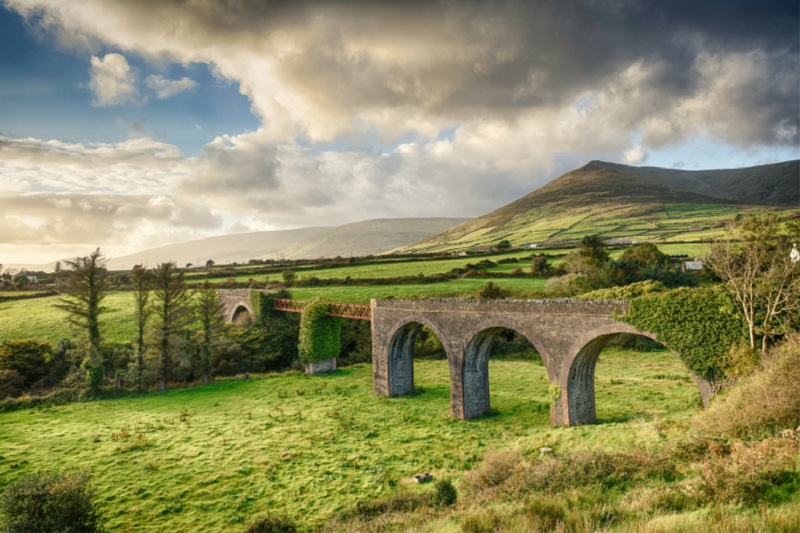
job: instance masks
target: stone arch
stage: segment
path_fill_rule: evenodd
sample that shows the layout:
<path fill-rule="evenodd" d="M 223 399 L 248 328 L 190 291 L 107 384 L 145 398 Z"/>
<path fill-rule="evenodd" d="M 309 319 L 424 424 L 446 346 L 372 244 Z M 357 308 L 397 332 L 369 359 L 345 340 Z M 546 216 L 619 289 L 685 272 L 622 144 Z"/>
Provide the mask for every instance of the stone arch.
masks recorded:
<path fill-rule="evenodd" d="M 572 345 L 563 361 L 560 373 L 561 396 L 556 406 L 552 415 L 552 420 L 571 426 L 596 422 L 596 411 L 594 381 L 595 368 L 600 352 L 606 344 L 618 335 L 628 333 L 647 337 L 663 345 L 675 355 L 680 355 L 658 339 L 656 335 L 650 332 L 638 329 L 626 323 L 616 321 L 612 324 L 608 324 L 594 329 L 582 335 Z M 690 371 L 706 405 L 712 394 L 710 384 Z"/>
<path fill-rule="evenodd" d="M 445 338 L 438 327 L 426 318 L 412 316 L 401 320 L 392 327 L 389 334 L 387 370 L 387 390 L 389 396 L 405 394 L 414 391 L 414 373 L 413 354 L 414 346 L 417 336 L 423 327 L 428 327 L 442 342 L 448 361 L 452 360 L 451 351 Z"/>
<path fill-rule="evenodd" d="M 469 339 L 465 347 L 459 371 L 459 379 L 453 381 L 458 382 L 460 389 L 459 399 L 460 403 L 455 410 L 460 418 L 471 418 L 483 415 L 490 409 L 490 393 L 488 363 L 492 345 L 496 337 L 507 328 L 523 335 L 538 351 L 544 361 L 549 376 L 553 376 L 550 362 L 550 358 L 542 342 L 523 325 L 518 323 L 512 319 L 500 318 L 494 318 L 480 323 L 469 331 L 465 338 Z"/>
<path fill-rule="evenodd" d="M 234 306 L 228 321 L 230 323 L 235 323 L 236 321 L 243 313 L 247 313 L 253 319 L 253 314 L 249 304 L 245 304 L 244 302 L 240 302 Z"/>

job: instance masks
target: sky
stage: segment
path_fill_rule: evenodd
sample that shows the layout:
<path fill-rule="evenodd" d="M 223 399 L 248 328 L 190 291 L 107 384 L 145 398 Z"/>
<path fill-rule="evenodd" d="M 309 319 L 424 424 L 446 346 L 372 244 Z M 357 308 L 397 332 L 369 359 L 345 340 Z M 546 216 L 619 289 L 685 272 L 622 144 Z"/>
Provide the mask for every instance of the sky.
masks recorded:
<path fill-rule="evenodd" d="M 485 214 L 594 159 L 688 170 L 750 166 L 800 158 L 800 23 L 796 1 L 590 0 L 335 2 L 244 0 L 0 0 L 0 264 L 40 264 L 87 253 L 97 247 L 113 258 L 156 246 L 222 234 L 340 224 L 373 218 L 450 216 L 469 217 Z"/>

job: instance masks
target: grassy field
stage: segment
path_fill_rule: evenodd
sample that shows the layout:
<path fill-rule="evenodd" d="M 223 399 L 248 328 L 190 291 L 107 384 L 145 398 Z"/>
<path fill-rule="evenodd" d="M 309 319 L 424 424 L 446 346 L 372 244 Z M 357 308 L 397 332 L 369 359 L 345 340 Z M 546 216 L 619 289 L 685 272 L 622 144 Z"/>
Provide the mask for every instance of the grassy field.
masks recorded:
<path fill-rule="evenodd" d="M 415 372 L 418 394 L 387 399 L 373 393 L 370 365 L 347 368 L 332 374 L 310 377 L 295 373 L 224 382 L 132 398 L 18 411 L 0 415 L 0 488 L 33 471 L 47 469 L 66 471 L 88 469 L 94 474 L 102 505 L 109 515 L 112 532 L 149 532 L 240 531 L 246 519 L 264 512 L 287 513 L 307 528 L 354 504 L 392 493 L 399 485 L 410 486 L 410 476 L 423 471 L 456 476 L 475 465 L 490 448 L 518 448 L 525 454 L 536 454 L 541 446 L 552 446 L 559 452 L 589 448 L 613 449 L 661 442 L 695 410 L 699 395 L 685 367 L 668 352 L 639 353 L 605 350 L 596 369 L 597 415 L 602 423 L 570 428 L 549 427 L 548 383 L 545 368 L 528 362 L 490 361 L 491 403 L 498 414 L 466 422 L 450 418 L 448 370 L 446 361 L 416 361 Z M 657 412 L 663 420 L 661 433 L 642 423 Z M 139 434 L 149 445 L 129 450 Z"/>
<path fill-rule="evenodd" d="M 66 314 L 56 307 L 62 297 L 54 296 L 34 299 L 0 301 L 0 341 L 21 338 L 35 338 L 53 343 L 64 337 L 75 337 L 75 333 L 65 320 Z M 101 316 L 101 330 L 104 337 L 111 340 L 126 341 L 135 338 L 134 310 L 133 293 L 129 292 L 109 293 L 103 304 L 109 310 Z"/>

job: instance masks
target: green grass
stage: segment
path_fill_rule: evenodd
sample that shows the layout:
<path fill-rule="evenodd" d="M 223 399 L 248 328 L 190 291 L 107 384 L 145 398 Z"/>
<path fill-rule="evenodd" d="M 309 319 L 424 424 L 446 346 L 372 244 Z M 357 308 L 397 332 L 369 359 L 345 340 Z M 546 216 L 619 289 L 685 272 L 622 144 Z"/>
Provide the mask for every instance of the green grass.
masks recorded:
<path fill-rule="evenodd" d="M 339 302 L 367 304 L 371 298 L 383 298 L 387 296 L 397 296 L 407 294 L 415 294 L 419 296 L 430 296 L 457 297 L 463 293 L 474 293 L 490 281 L 503 288 L 518 290 L 542 290 L 547 280 L 536 278 L 510 278 L 508 279 L 461 279 L 448 282 L 423 284 L 381 285 L 359 286 L 338 286 L 307 288 L 296 288 L 290 289 L 293 298 L 303 300 L 316 296 L 324 296 Z"/>
<path fill-rule="evenodd" d="M 50 297 L 12 301 L 0 301 L 0 341 L 21 338 L 35 338 L 53 343 L 64 337 L 74 338 L 78 335 L 65 320 L 66 313 L 55 307 L 62 297 L 54 296 Z M 132 292 L 109 293 L 103 304 L 109 310 L 101 316 L 101 331 L 104 337 L 110 340 L 125 341 L 135 338 L 134 305 Z"/>
<path fill-rule="evenodd" d="M 320 523 L 337 511 L 392 493 L 398 485 L 410 485 L 410 476 L 423 471 L 456 476 L 479 461 L 487 449 L 515 447 L 532 454 L 545 444 L 561 452 L 586 448 L 612 449 L 651 444 L 665 438 L 641 422 L 654 412 L 678 424 L 693 412 L 699 395 L 682 363 L 668 352 L 639 353 L 604 351 L 597 367 L 597 412 L 606 423 L 569 428 L 549 427 L 548 383 L 544 367 L 524 362 L 490 361 L 491 404 L 497 415 L 463 422 L 449 417 L 449 372 L 446 361 L 416 361 L 415 366 L 416 385 L 425 392 L 391 399 L 373 394 L 371 366 L 351 367 L 329 375 L 309 377 L 295 373 L 174 390 L 131 399 L 66 405 L 42 410 L 30 409 L 0 415 L 0 487 L 36 470 L 90 470 L 94 475 L 103 509 L 109 512 L 111 531 L 151 532 L 242 531 L 242 520 L 264 512 L 288 513 L 306 527 Z M 119 450 L 142 432 L 153 446 L 124 453 Z M 126 429 L 130 434 L 128 441 L 112 440 L 112 435 Z M 189 425 L 178 420 L 181 412 L 189 412 Z"/>

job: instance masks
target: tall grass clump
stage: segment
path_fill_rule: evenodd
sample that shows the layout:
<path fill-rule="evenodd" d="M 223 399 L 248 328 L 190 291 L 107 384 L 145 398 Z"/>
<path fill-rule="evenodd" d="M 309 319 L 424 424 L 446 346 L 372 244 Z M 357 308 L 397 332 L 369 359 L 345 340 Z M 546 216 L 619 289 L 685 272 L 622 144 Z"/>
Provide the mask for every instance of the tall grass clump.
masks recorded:
<path fill-rule="evenodd" d="M 252 521 L 248 523 L 244 533 L 296 533 L 297 529 L 295 523 L 289 517 L 273 515 L 270 514 L 258 516 Z"/>
<path fill-rule="evenodd" d="M 738 384 L 724 394 L 714 400 L 706 410 L 695 417 L 693 426 L 701 435 L 713 438 L 752 440 L 774 435 L 781 430 L 797 428 L 800 423 L 800 334 L 796 333 L 787 338 L 784 342 L 772 348 L 762 360 L 761 367 L 748 377 L 742 378 Z"/>

